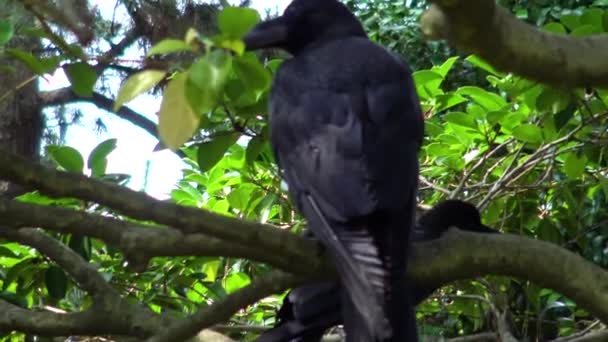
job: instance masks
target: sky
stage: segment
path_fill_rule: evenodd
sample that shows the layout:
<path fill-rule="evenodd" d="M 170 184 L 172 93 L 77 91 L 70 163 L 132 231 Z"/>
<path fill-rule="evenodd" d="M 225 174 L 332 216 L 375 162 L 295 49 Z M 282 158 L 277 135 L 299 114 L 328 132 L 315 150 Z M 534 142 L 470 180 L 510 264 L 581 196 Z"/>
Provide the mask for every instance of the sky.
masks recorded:
<path fill-rule="evenodd" d="M 130 123 L 102 110 L 91 104 L 83 103 L 76 107 L 84 113 L 81 124 L 70 126 L 66 139 L 66 144 L 77 149 L 86 159 L 95 146 L 104 141 L 113 138 L 117 139 L 117 148 L 108 158 L 108 173 L 119 173 L 128 174 L 132 177 L 128 186 L 135 190 L 143 190 L 146 171 L 146 166 L 149 162 L 148 181 L 145 191 L 156 198 L 163 199 L 168 198 L 175 184 L 181 177 L 181 170 L 185 164 L 172 152 L 168 150 L 152 152 L 158 141 L 146 132 Z M 160 107 L 160 99 L 147 94 L 141 96 L 126 105 L 130 108 L 152 120 L 157 123 L 156 113 Z M 70 84 L 62 70 L 58 69 L 53 75 L 47 75 L 40 82 L 41 91 L 66 87 Z M 252 0 L 252 7 L 257 9 L 263 17 L 265 10 L 282 12 L 290 0 Z M 100 0 L 91 0 L 98 7 L 104 17 L 111 18 L 114 8 L 114 1 Z M 143 52 L 135 47 L 131 47 L 121 58 L 137 60 L 142 59 Z M 107 128 L 106 132 L 96 133 L 93 128 L 98 117 L 102 119 Z M 118 87 L 119 79 L 107 82 L 113 86 Z M 126 13 L 117 13 L 117 18 L 126 17 Z M 236 4 L 238 0 L 229 1 Z"/>

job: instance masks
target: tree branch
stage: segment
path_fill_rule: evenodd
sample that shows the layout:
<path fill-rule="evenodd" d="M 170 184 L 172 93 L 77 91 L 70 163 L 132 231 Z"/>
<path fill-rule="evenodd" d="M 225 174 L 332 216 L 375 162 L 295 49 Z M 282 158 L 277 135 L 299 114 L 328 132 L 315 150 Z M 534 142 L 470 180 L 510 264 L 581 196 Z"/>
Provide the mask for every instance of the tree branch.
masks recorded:
<path fill-rule="evenodd" d="M 83 259 L 75 252 L 51 237 L 38 230 L 30 228 L 25 228 L 17 230 L 0 227 L 0 236 L 4 237 L 35 248 L 43 254 L 47 256 L 56 263 L 79 283 L 81 287 L 98 299 L 103 299 L 111 297 L 115 299 L 119 297 L 118 293 L 111 287 L 94 267 Z"/>
<path fill-rule="evenodd" d="M 439 240 L 413 244 L 408 273 L 422 286 L 438 287 L 451 281 L 490 274 L 506 275 L 530 280 L 564 294 L 604 322 L 608 322 L 608 273 L 579 256 L 552 244 L 513 235 L 476 234 L 451 229 Z M 248 253 L 247 246 L 254 246 L 265 254 L 279 256 L 281 266 L 289 265 L 291 270 L 301 272 L 301 283 L 332 276 L 331 270 L 314 242 L 273 227 L 219 215 L 200 209 L 183 207 L 170 203 L 158 201 L 144 194 L 97 180 L 46 168 L 14 155 L 0 152 L 0 177 L 18 183 L 36 188 L 49 195 L 64 197 L 74 197 L 103 204 L 139 219 L 149 220 L 178 228 L 181 233 L 216 237 L 218 244 L 231 242 L 239 246 L 229 252 L 223 252 L 216 246 L 215 251 L 229 254 Z M 55 222 L 42 217 L 52 213 L 38 208 L 12 206 L 2 203 L 3 214 L 10 214 L 17 223 L 32 225 L 37 222 L 25 221 L 26 215 L 40 220 L 58 230 L 67 229 L 69 225 L 87 226 L 90 222 L 89 232 L 109 239 L 123 241 L 123 236 L 117 232 L 117 228 L 112 228 L 106 233 L 101 233 L 101 228 L 107 223 L 128 229 L 126 234 L 164 229 L 164 236 L 179 234 L 166 229 L 133 225 L 129 227 L 121 226 L 112 219 L 103 219 L 61 208 L 44 208 L 59 216 L 80 215 L 75 218 L 63 217 Z M 294 285 L 294 280 L 277 279 L 270 281 L 271 285 L 253 285 L 257 290 L 243 290 L 225 303 L 219 302 L 221 317 L 228 315 L 228 311 L 249 304 L 254 296 L 260 298 Z M 179 323 L 189 332 L 218 322 L 218 316 L 207 317 L 206 312 L 213 312 L 217 309 L 210 308 L 196 315 L 191 323 Z M 139 331 L 148 332 L 158 331 L 159 327 L 151 327 L 148 322 L 140 319 L 136 323 Z M 274 266 L 275 259 L 268 257 L 269 263 Z M 144 242 L 133 242 L 132 249 Z M 77 224 L 81 218 L 86 224 Z M 150 241 L 135 239 L 131 241 Z"/>
<path fill-rule="evenodd" d="M 158 200 L 142 192 L 138 192 L 113 184 L 81 175 L 57 171 L 32 162 L 20 156 L 15 155 L 0 149 L 0 177 L 40 191 L 48 195 L 58 197 L 74 197 L 84 200 L 98 203 L 123 213 L 135 219 L 152 221 L 178 229 L 188 234 L 200 233 L 233 242 L 242 246 L 256 246 L 271 253 L 282 254 L 286 263 L 301 262 L 302 268 L 314 273 L 326 269 L 324 265 L 318 263 L 318 257 L 306 261 L 301 253 L 303 244 L 308 249 L 320 253 L 318 244 L 311 241 L 305 241 L 292 234 L 282 233 L 273 226 L 231 218 L 202 209 L 181 206 L 173 203 Z"/>
<path fill-rule="evenodd" d="M 303 281 L 303 278 L 299 278 L 282 272 L 275 271 L 257 280 L 253 281 L 250 285 L 240 289 L 224 299 L 208 307 L 202 309 L 189 319 L 179 322 L 149 339 L 148 342 L 162 342 L 183 341 L 197 334 L 200 330 L 229 319 L 236 311 L 265 297 L 269 294 L 276 293 L 297 285 Z"/>
<path fill-rule="evenodd" d="M 424 34 L 432 39 L 445 39 L 458 48 L 481 57 L 498 69 L 554 85 L 572 87 L 585 87 L 589 86 L 604 87 L 608 85 L 608 35 L 599 35 L 582 38 L 541 31 L 534 27 L 519 20 L 493 0 L 432 0 L 432 5 L 421 18 L 421 27 Z"/>
<path fill-rule="evenodd" d="M 125 120 L 144 130 L 152 136 L 158 139 L 159 138 L 156 127 L 156 124 L 142 115 L 123 105 L 116 113 L 113 109 L 113 100 L 110 99 L 99 93 L 94 92 L 92 97 L 82 97 L 74 93 L 71 89 L 71 87 L 66 87 L 60 89 L 43 92 L 39 92 L 39 96 L 42 101 L 42 106 L 54 106 L 82 102 L 92 103 L 99 108 L 108 112 L 112 113 Z"/>
<path fill-rule="evenodd" d="M 11 228 L 32 227 L 41 227 L 63 233 L 69 233 L 87 236 L 100 239 L 109 244 L 120 248 L 135 269 L 139 270 L 147 265 L 147 261 L 153 257 L 160 256 L 218 256 L 244 258 L 270 264 L 281 269 L 299 273 L 306 273 L 305 268 L 289 263 L 289 259 L 278 253 L 269 253 L 258 246 L 247 246 L 239 245 L 207 235 L 198 233 L 187 234 L 177 229 L 164 227 L 137 224 L 108 217 L 65 208 L 36 205 L 8 200 L 0 197 L 0 224 Z M 308 248 L 310 241 L 300 242 L 300 248 Z M 283 230 L 275 229 L 276 233 L 283 234 Z"/>

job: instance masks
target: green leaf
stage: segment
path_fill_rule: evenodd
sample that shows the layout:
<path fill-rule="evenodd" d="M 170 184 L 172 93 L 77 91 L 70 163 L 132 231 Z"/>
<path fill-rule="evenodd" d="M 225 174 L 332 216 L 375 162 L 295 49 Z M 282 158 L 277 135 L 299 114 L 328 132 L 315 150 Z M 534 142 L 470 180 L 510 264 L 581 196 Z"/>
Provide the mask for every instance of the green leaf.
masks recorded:
<path fill-rule="evenodd" d="M 6 247 L 2 246 L 0 246 L 0 257 L 11 258 L 18 258 L 18 255 L 10 249 Z"/>
<path fill-rule="evenodd" d="M 67 171 L 77 173 L 82 173 L 84 166 L 84 160 L 80 152 L 73 148 L 68 146 L 50 145 L 46 147 L 47 152 L 56 163 L 61 167 Z"/>
<path fill-rule="evenodd" d="M 203 281 L 210 282 L 215 282 L 217 276 L 218 270 L 221 264 L 220 259 L 210 261 L 206 262 L 203 266 L 202 272 L 204 273 L 206 277 Z"/>
<path fill-rule="evenodd" d="M 474 66 L 475 66 L 492 74 L 499 77 L 504 77 L 504 73 L 500 72 L 497 70 L 487 62 L 479 57 L 475 55 L 471 55 L 464 59 Z"/>
<path fill-rule="evenodd" d="M 193 110 L 198 114 L 207 113 L 216 107 L 223 91 L 230 69 L 232 62 L 232 58 L 227 54 L 221 51 L 215 51 L 206 57 L 200 59 L 193 64 L 188 72 L 188 78 L 186 84 L 186 97 Z"/>
<path fill-rule="evenodd" d="M 439 71 L 431 70 L 421 70 L 413 73 L 413 75 L 414 81 L 417 86 L 421 86 L 431 82 L 439 80 L 441 81 L 445 78 L 444 77 Z"/>
<path fill-rule="evenodd" d="M 159 120 L 158 131 L 162 141 L 166 146 L 175 151 L 191 138 L 198 128 L 200 121 L 200 116 L 193 112 L 192 108 L 186 98 L 186 74 L 178 74 L 169 83 L 164 93 L 159 115 Z"/>
<path fill-rule="evenodd" d="M 222 135 L 216 137 L 211 141 L 200 144 L 198 150 L 198 165 L 202 172 L 208 171 L 219 162 L 230 147 L 235 144 L 239 137 L 239 134 L 232 134 Z"/>
<path fill-rule="evenodd" d="M 116 149 L 117 145 L 117 139 L 109 139 L 97 145 L 89 155 L 87 162 L 87 167 L 92 170 L 92 175 L 98 177 L 104 175 L 106 171 L 107 161 L 107 157 L 110 153 Z"/>
<path fill-rule="evenodd" d="M 4 20 L 0 20 L 0 45 L 3 45 L 10 41 L 10 40 L 13 36 L 14 31 L 13 29 L 13 25 L 8 21 Z"/>
<path fill-rule="evenodd" d="M 263 66 L 253 54 L 247 54 L 236 58 L 235 57 L 233 67 L 238 77 L 242 80 L 246 87 L 253 89 L 260 93 L 269 88 L 271 81 L 271 74 Z"/>
<path fill-rule="evenodd" d="M 608 178 L 604 177 L 600 175 L 599 178 L 600 182 L 604 195 L 605 201 L 608 202 Z"/>
<path fill-rule="evenodd" d="M 440 88 L 442 81 L 443 83 L 444 78 L 439 72 L 428 70 L 421 70 L 413 73 L 413 76 L 417 91 L 417 92 L 421 99 L 430 99 L 443 93 Z"/>
<path fill-rule="evenodd" d="M 266 141 L 263 137 L 257 136 L 256 136 L 249 141 L 246 152 L 246 163 L 248 164 L 252 164 L 258 157 L 264 148 Z"/>
<path fill-rule="evenodd" d="M 569 178 L 573 180 L 579 179 L 582 175 L 585 169 L 587 161 L 587 157 L 583 154 L 579 156 L 575 153 L 569 153 L 566 157 L 564 163 L 564 171 Z"/>
<path fill-rule="evenodd" d="M 30 53 L 19 49 L 5 49 L 6 53 L 9 55 L 25 64 L 31 71 L 38 75 L 43 75 L 49 71 L 48 66 L 41 62 L 42 61 Z"/>
<path fill-rule="evenodd" d="M 8 289 L 10 285 L 18 281 L 19 278 L 31 277 L 33 273 L 38 270 L 38 261 L 34 258 L 26 258 L 11 266 L 6 275 L 6 279 L 2 283 L 2 290 L 4 291 Z"/>
<path fill-rule="evenodd" d="M 239 289 L 248 285 L 251 281 L 250 277 L 245 273 L 240 272 L 234 273 L 229 275 L 226 279 L 225 284 L 225 291 L 229 294 Z"/>
<path fill-rule="evenodd" d="M 572 36 L 576 36 L 579 37 L 592 35 L 596 34 L 601 33 L 602 30 L 594 26 L 585 24 L 578 27 L 574 30 L 571 33 Z"/>
<path fill-rule="evenodd" d="M 554 125 L 555 127 L 558 131 L 566 125 L 574 115 L 577 109 L 577 107 L 576 103 L 572 102 L 565 108 L 565 109 L 554 115 Z"/>
<path fill-rule="evenodd" d="M 472 86 L 464 86 L 455 91 L 456 94 L 470 97 L 473 101 L 483 107 L 489 111 L 494 111 L 499 110 L 506 106 L 506 101 L 500 96 L 494 93 L 490 92 L 478 87 Z"/>
<path fill-rule="evenodd" d="M 438 66 L 433 66 L 431 70 L 438 73 L 444 78 L 446 77 L 448 73 L 459 58 L 458 56 L 454 56 L 447 59 L 442 65 Z"/>
<path fill-rule="evenodd" d="M 454 124 L 470 128 L 477 130 L 477 124 L 475 120 L 472 116 L 465 113 L 459 112 L 453 112 L 445 115 L 444 118 L 446 121 Z"/>
<path fill-rule="evenodd" d="M 49 295 L 53 298 L 57 300 L 63 299 L 67 292 L 68 280 L 63 270 L 56 266 L 52 266 L 46 270 L 45 275 L 45 284 L 47 288 Z"/>
<path fill-rule="evenodd" d="M 19 295 L 15 293 L 6 291 L 2 291 L 1 293 L 0 291 L 0 299 L 22 308 L 27 308 L 28 306 L 28 302 L 27 298 L 21 295 Z"/>
<path fill-rule="evenodd" d="M 558 33 L 561 34 L 565 34 L 567 33 L 566 28 L 561 24 L 556 22 L 552 22 L 545 25 L 544 25 L 543 29 L 548 32 Z"/>
<path fill-rule="evenodd" d="M 592 26 L 596 29 L 598 33 L 603 31 L 603 20 L 604 10 L 597 8 L 590 8 L 585 10 L 583 14 L 580 18 L 580 22 L 583 24 Z"/>
<path fill-rule="evenodd" d="M 508 112 L 504 110 L 501 110 L 497 111 L 491 111 L 486 113 L 486 119 L 490 125 L 494 125 L 500 122 L 508 113 Z"/>
<path fill-rule="evenodd" d="M 221 33 L 231 38 L 239 39 L 243 37 L 260 21 L 260 17 L 257 11 L 251 8 L 237 7 L 227 7 L 218 14 L 218 25 Z"/>
<path fill-rule="evenodd" d="M 72 235 L 70 238 L 69 247 L 87 261 L 89 261 L 91 257 L 91 242 L 89 237 Z"/>
<path fill-rule="evenodd" d="M 559 245 L 562 241 L 562 236 L 559 230 L 554 223 L 547 219 L 543 219 L 543 220 L 539 222 L 539 225 L 536 230 L 538 238 L 544 241 L 550 242 Z"/>
<path fill-rule="evenodd" d="M 524 142 L 535 143 L 539 143 L 543 141 L 542 130 L 538 126 L 530 124 L 523 124 L 514 128 L 513 132 L 513 136 L 517 139 Z"/>
<path fill-rule="evenodd" d="M 435 97 L 435 105 L 433 111 L 436 113 L 446 110 L 467 101 L 466 98 L 454 93 L 448 93 L 440 95 Z"/>
<path fill-rule="evenodd" d="M 251 187 L 245 186 L 240 186 L 239 188 L 233 189 L 227 197 L 229 203 L 231 207 L 238 210 L 242 212 L 246 209 L 248 204 L 251 199 L 253 190 Z"/>
<path fill-rule="evenodd" d="M 156 44 L 147 52 L 146 57 L 149 57 L 155 55 L 164 54 L 168 54 L 187 51 L 194 51 L 193 46 L 192 46 L 184 41 L 175 39 L 166 39 L 161 41 Z"/>
<path fill-rule="evenodd" d="M 566 15 L 562 15 L 560 18 L 560 22 L 566 26 L 571 32 L 581 25 L 580 16 L 568 14 Z"/>
<path fill-rule="evenodd" d="M 78 95 L 84 97 L 91 97 L 93 94 L 93 88 L 97 80 L 98 76 L 95 70 L 87 63 L 83 62 L 78 62 L 80 63 L 68 64 L 63 67 L 65 71 L 66 75 L 72 86 L 72 90 Z"/>
<path fill-rule="evenodd" d="M 536 107 L 538 111 L 544 112 L 548 112 L 554 114 L 558 113 L 564 110 L 568 105 L 570 101 L 570 93 L 555 88 L 549 87 L 544 87 L 542 91 L 536 100 Z"/>
<path fill-rule="evenodd" d="M 135 74 L 129 77 L 123 84 L 120 89 L 113 108 L 114 111 L 118 111 L 121 106 L 130 101 L 139 95 L 151 89 L 164 79 L 166 72 L 159 70 L 147 70 Z"/>

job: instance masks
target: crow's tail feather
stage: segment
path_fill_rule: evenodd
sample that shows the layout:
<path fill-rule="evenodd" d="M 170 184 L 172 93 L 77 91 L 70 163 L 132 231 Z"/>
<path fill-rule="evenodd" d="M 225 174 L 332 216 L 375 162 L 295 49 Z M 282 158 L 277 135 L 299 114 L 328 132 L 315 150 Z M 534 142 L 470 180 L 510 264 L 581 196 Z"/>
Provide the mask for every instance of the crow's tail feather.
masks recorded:
<path fill-rule="evenodd" d="M 416 341 L 415 315 L 408 291 L 408 286 L 405 275 L 409 240 L 409 228 L 413 225 L 415 204 L 412 200 L 412 207 L 398 212 L 385 212 L 344 223 L 328 222 L 312 197 L 308 197 L 309 203 L 314 212 L 314 219 L 307 215 L 311 228 L 319 240 L 325 245 L 332 256 L 340 277 L 341 282 L 347 294 L 343 308 L 346 335 L 357 339 L 351 341 Z"/>
<path fill-rule="evenodd" d="M 372 336 L 378 336 L 384 338 L 390 335 L 390 327 L 384 311 L 382 301 L 379 297 L 375 288 L 378 282 L 370 281 L 370 278 L 379 279 L 386 277 L 386 272 L 369 235 L 365 236 L 364 231 L 344 226 L 339 226 L 335 223 L 330 224 L 312 196 L 307 196 L 303 209 L 311 214 L 306 216 L 311 230 L 327 249 L 333 260 L 340 278 L 341 283 L 348 293 L 356 310 L 362 317 L 362 323 Z M 362 239 L 356 236 L 361 235 Z M 351 238 L 353 232 L 355 236 Z"/>

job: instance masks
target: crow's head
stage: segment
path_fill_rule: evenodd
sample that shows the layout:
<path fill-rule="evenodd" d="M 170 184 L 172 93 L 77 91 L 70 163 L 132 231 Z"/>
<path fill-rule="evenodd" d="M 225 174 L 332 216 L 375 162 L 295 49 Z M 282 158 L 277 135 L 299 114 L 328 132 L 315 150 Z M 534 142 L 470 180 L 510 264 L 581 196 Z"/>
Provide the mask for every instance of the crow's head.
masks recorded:
<path fill-rule="evenodd" d="M 363 28 L 357 19 L 345 5 L 336 0 L 293 0 L 286 9 L 282 16 L 258 24 L 244 39 L 248 50 L 268 48 L 281 48 L 292 54 L 296 55 L 307 47 L 316 43 L 353 36 L 367 37 Z"/>
<path fill-rule="evenodd" d="M 464 230 L 478 232 L 487 232 L 492 229 L 482 224 L 480 214 L 476 207 L 469 203 L 458 200 L 445 200 L 436 205 L 422 216 L 419 220 L 419 224 L 427 229 L 440 232 L 447 230 L 450 226 L 454 226 Z"/>

